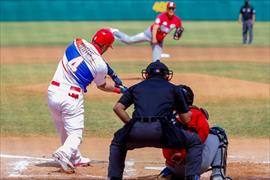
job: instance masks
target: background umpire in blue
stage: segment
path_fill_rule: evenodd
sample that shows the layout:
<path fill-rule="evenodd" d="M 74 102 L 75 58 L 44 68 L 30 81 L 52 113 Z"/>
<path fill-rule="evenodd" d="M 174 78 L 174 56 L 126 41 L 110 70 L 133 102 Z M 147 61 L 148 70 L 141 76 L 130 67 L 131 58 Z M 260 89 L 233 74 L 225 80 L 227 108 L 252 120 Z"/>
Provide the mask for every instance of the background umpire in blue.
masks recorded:
<path fill-rule="evenodd" d="M 249 0 L 245 0 L 245 2 L 244 6 L 241 7 L 239 16 L 239 20 L 240 24 L 242 21 L 242 28 L 243 44 L 247 44 L 247 33 L 249 33 L 249 37 L 248 44 L 251 44 L 253 39 L 253 27 L 255 20 L 255 15 L 256 11 L 255 10 L 251 5 Z"/>
<path fill-rule="evenodd" d="M 127 151 L 137 148 L 150 147 L 162 148 L 166 147 L 179 148 L 184 147 L 188 149 L 186 175 L 185 179 L 190 180 L 195 180 L 199 179 L 201 160 L 202 162 L 202 145 L 197 134 L 183 130 L 175 125 L 171 120 L 173 109 L 176 109 L 180 115 L 181 119 L 186 123 L 191 120 L 191 113 L 182 93 L 175 85 L 169 82 L 171 78 L 172 73 L 165 64 L 161 63 L 159 60 L 150 64 L 145 71 L 141 71 L 145 80 L 129 88 L 128 92 L 123 95 L 114 107 L 114 111 L 125 124 L 123 127 L 116 132 L 110 146 L 110 151 L 108 173 L 108 179 L 114 180 L 122 179 Z M 134 104 L 134 111 L 131 119 L 125 110 L 133 104 Z"/>

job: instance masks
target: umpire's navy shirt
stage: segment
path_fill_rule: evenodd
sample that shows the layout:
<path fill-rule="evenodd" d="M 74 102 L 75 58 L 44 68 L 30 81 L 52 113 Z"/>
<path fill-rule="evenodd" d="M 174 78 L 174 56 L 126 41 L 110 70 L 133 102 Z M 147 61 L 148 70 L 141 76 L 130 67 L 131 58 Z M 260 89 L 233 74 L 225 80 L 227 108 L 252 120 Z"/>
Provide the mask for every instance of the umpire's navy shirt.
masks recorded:
<path fill-rule="evenodd" d="M 244 21 L 251 20 L 254 13 L 255 14 L 256 13 L 255 9 L 253 7 L 249 6 L 242 6 L 240 10 L 240 12 L 242 15 Z"/>
<path fill-rule="evenodd" d="M 184 98 L 182 91 L 173 84 L 162 78 L 158 77 L 152 77 L 145 80 L 137 84 L 136 84 L 129 88 L 128 92 L 123 95 L 118 102 L 122 104 L 127 108 L 134 103 L 134 111 L 131 117 L 140 117 L 167 116 L 169 112 L 170 114 L 174 108 L 180 113 L 185 113 L 189 111 L 189 108 Z"/>

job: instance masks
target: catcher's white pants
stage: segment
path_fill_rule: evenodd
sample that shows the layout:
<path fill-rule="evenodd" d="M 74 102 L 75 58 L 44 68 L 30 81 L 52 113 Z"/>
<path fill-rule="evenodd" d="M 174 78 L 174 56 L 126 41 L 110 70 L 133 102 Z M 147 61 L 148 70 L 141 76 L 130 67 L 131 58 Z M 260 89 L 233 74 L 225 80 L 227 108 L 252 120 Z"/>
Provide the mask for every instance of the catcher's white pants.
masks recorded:
<path fill-rule="evenodd" d="M 84 126 L 84 115 L 83 94 L 82 90 L 78 91 L 74 91 L 74 89 L 71 89 L 72 85 L 69 84 L 59 83 L 59 86 L 51 84 L 48 89 L 48 105 L 56 128 L 61 138 L 62 146 L 56 151 L 63 151 L 71 158 L 76 156 L 80 156 L 79 146 L 82 141 L 82 137 Z"/>

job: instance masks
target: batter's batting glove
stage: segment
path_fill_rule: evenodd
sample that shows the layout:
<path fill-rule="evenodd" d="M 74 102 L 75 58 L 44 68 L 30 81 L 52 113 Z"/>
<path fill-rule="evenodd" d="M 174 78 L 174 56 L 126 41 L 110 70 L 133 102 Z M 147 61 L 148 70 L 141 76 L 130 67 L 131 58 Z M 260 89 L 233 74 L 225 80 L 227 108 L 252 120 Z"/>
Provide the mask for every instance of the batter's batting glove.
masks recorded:
<path fill-rule="evenodd" d="M 123 94 L 127 92 L 128 90 L 128 88 L 122 85 L 118 86 L 115 86 L 114 92 L 119 94 L 122 93 Z"/>
<path fill-rule="evenodd" d="M 119 86 L 119 87 L 122 94 L 127 92 L 128 90 L 128 88 L 122 85 Z"/>

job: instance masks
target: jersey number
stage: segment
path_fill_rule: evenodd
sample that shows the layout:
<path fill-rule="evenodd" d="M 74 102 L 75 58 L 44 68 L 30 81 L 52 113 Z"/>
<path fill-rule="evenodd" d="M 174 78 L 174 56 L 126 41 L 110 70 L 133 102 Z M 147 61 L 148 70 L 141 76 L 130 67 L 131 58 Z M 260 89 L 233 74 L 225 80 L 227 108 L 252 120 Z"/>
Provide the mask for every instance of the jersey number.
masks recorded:
<path fill-rule="evenodd" d="M 78 57 L 73 59 L 68 62 L 68 65 L 70 69 L 74 72 L 76 72 L 79 66 L 83 61 L 84 59 L 80 56 Z"/>

